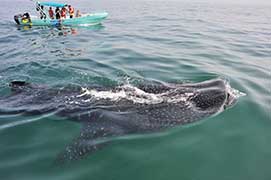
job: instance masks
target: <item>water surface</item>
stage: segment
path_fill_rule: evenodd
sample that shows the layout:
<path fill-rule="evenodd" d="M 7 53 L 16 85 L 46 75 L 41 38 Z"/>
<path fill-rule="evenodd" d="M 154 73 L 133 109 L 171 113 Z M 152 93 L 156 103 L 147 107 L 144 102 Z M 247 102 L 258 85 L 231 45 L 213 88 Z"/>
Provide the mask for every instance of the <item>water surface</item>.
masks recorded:
<path fill-rule="evenodd" d="M 61 120 L 52 114 L 41 116 L 26 117 L 18 115 L 0 115 L 0 175 L 1 179 L 115 179 L 212 179 L 229 180 L 236 179 L 267 180 L 271 179 L 270 165 L 271 155 L 271 137 L 270 133 L 271 121 L 271 61 L 271 43 L 270 6 L 238 4 L 198 3 L 175 1 L 126 1 L 122 0 L 110 1 L 106 0 L 96 1 L 70 1 L 83 12 L 105 10 L 109 13 L 109 17 L 101 25 L 90 27 L 76 27 L 59 29 L 46 27 L 19 28 L 13 24 L 13 15 L 34 8 L 31 2 L 19 0 L 12 1 L 2 0 L 0 9 L 0 95 L 8 94 L 8 83 L 13 80 L 23 80 L 48 86 L 74 84 L 85 87 L 91 84 L 104 85 L 114 85 L 139 79 L 157 80 L 163 82 L 197 82 L 218 77 L 227 78 L 233 87 L 247 94 L 233 108 L 193 126 L 175 128 L 164 133 L 130 136 L 115 140 L 112 145 L 84 159 L 65 166 L 54 166 L 55 157 L 80 132 L 80 125 L 74 122 Z"/>

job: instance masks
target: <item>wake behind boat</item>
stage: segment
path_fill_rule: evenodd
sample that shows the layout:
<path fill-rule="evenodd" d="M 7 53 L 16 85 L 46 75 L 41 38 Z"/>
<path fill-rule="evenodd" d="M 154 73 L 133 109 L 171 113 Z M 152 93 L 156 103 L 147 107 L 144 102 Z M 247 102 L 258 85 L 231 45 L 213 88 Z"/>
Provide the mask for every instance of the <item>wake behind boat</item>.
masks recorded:
<path fill-rule="evenodd" d="M 16 15 L 14 17 L 15 22 L 19 25 L 34 26 L 58 26 L 62 25 L 67 26 L 90 25 L 100 24 L 102 20 L 106 18 L 109 14 L 106 12 L 91 13 L 83 14 L 81 15 L 78 10 L 76 14 L 77 15 L 71 15 L 66 17 L 66 13 L 64 18 L 61 13 L 61 17 L 57 18 L 57 8 L 62 13 L 62 9 L 67 9 L 65 8 L 69 5 L 65 4 L 52 2 L 35 2 L 36 4 L 36 10 L 40 13 L 40 17 L 35 16 L 31 16 L 27 13 Z M 51 9 L 56 7 L 55 16 L 52 16 L 52 14 L 50 14 L 50 9 L 53 13 L 55 12 Z M 69 7 L 70 9 L 70 4 Z"/>

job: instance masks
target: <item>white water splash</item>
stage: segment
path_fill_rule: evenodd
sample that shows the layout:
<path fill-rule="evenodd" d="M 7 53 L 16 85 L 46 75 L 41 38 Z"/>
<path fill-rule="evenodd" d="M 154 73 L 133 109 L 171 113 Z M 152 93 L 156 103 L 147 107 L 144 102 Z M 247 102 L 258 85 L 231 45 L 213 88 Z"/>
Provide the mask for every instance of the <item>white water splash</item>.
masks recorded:
<path fill-rule="evenodd" d="M 82 88 L 83 93 L 82 94 L 77 96 L 78 97 L 86 96 L 90 96 L 90 99 L 86 101 L 89 101 L 94 98 L 97 100 L 103 99 L 107 99 L 113 101 L 119 101 L 124 99 L 127 100 L 134 102 L 132 103 L 147 104 L 158 104 L 163 102 L 170 103 L 186 102 L 189 97 L 194 96 L 194 93 L 188 93 L 178 94 L 174 96 L 169 96 L 169 93 L 173 92 L 171 91 L 170 91 L 163 93 L 158 94 L 150 93 L 144 91 L 140 89 L 129 84 L 118 87 L 118 90 L 103 91 L 99 91 L 92 89 Z"/>
<path fill-rule="evenodd" d="M 226 81 L 225 84 L 226 87 L 226 91 L 228 94 L 227 100 L 225 102 L 225 107 L 229 107 L 235 104 L 239 97 L 246 96 L 246 94 L 242 92 L 238 91 L 238 90 L 231 87 L 228 81 Z"/>
<path fill-rule="evenodd" d="M 228 81 L 225 82 L 226 90 L 234 99 L 238 99 L 239 97 L 246 96 L 246 94 L 238 90 L 231 87 Z"/>

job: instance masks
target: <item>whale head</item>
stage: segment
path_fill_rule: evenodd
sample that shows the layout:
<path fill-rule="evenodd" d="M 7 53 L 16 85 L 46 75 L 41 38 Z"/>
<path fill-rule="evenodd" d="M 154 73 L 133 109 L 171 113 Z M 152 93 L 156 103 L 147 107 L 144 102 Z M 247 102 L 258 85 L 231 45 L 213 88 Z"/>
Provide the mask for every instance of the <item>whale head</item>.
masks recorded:
<path fill-rule="evenodd" d="M 218 79 L 214 80 L 206 81 L 202 83 L 194 84 L 193 86 L 196 90 L 195 96 L 191 98 L 193 104 L 198 110 L 202 111 L 215 112 L 219 112 L 223 110 L 227 109 L 231 107 L 236 103 L 238 98 L 245 95 L 245 94 L 235 89 L 230 86 L 229 82 L 223 79 Z"/>

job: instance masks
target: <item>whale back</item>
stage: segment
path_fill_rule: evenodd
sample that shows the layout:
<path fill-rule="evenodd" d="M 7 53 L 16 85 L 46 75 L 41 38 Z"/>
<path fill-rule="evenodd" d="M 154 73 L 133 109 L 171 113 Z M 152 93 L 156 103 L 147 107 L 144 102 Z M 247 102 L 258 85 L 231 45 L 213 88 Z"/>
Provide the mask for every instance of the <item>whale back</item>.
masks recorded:
<path fill-rule="evenodd" d="M 217 114 L 234 105 L 241 94 L 240 92 L 230 87 L 227 81 L 220 79 L 216 79 L 197 83 L 187 83 L 179 84 L 151 83 L 135 85 L 127 84 L 114 87 L 106 87 L 92 86 L 83 88 L 79 86 L 55 87 L 49 87 L 17 81 L 10 83 L 11 93 L 7 96 L 0 98 L 0 114 L 14 114 L 31 115 L 42 114 L 52 112 L 57 115 L 82 124 L 82 128 L 79 136 L 69 145 L 65 149 L 58 157 L 60 162 L 79 159 L 89 153 L 94 152 L 102 148 L 110 142 L 110 138 L 130 134 L 147 133 L 163 131 L 169 128 L 181 125 L 189 124 Z"/>

